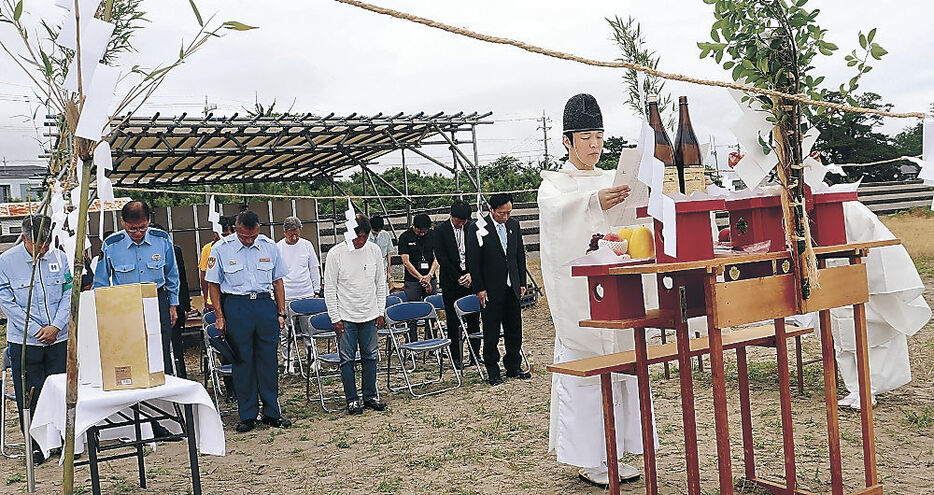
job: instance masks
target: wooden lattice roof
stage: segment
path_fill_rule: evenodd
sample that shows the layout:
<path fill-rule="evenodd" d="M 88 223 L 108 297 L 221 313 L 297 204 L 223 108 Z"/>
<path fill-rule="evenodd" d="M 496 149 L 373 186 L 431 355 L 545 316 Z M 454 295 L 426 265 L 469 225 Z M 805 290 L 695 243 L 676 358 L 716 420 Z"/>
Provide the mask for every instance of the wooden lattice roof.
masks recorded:
<path fill-rule="evenodd" d="M 134 117 L 113 132 L 110 141 L 114 165 L 109 177 L 115 185 L 133 187 L 210 184 L 236 182 L 305 181 L 334 174 L 399 149 L 420 147 L 431 136 L 471 130 L 474 125 L 492 123 L 482 120 L 492 113 L 433 114 L 359 116 L 355 114 L 344 116 L 285 115 L 278 117 L 243 118 L 215 118 L 159 117 Z"/>

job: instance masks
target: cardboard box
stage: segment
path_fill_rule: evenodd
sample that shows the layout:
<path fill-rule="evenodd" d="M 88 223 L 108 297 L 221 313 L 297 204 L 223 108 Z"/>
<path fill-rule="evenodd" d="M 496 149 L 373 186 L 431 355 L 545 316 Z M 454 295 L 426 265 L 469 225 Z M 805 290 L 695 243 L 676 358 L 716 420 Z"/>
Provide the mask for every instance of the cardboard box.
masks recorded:
<path fill-rule="evenodd" d="M 158 296 L 155 284 L 146 283 L 97 288 L 94 292 L 97 337 L 100 356 L 101 384 L 104 390 L 115 390 L 145 388 L 161 385 L 165 383 Z M 82 365 L 93 365 L 92 363 L 82 363 Z"/>

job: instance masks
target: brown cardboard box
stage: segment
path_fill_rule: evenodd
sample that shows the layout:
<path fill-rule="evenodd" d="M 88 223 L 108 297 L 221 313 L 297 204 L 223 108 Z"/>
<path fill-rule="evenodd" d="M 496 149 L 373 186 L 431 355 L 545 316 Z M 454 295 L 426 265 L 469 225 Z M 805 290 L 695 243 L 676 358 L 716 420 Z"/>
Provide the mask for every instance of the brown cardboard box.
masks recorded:
<path fill-rule="evenodd" d="M 115 390 L 145 388 L 161 385 L 165 383 L 157 289 L 154 283 L 147 283 L 106 287 L 95 289 L 96 312 L 103 390 Z"/>

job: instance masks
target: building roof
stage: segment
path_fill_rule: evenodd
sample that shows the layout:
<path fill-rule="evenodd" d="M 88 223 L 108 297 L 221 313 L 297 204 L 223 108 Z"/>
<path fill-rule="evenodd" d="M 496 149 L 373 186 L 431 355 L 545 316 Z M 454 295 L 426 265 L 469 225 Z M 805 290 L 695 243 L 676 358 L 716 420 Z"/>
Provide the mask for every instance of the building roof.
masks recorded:
<path fill-rule="evenodd" d="M 113 132 L 110 142 L 113 158 L 113 169 L 109 176 L 114 185 L 130 187 L 177 185 L 197 185 L 236 182 L 303 181 L 329 176 L 351 167 L 362 164 L 399 149 L 421 147 L 430 137 L 440 135 L 445 138 L 458 131 L 470 131 L 475 125 L 493 123 L 482 119 L 492 115 L 475 113 L 433 114 L 359 116 L 355 114 L 345 116 L 283 115 L 278 117 L 216 118 L 159 117 L 134 117 Z"/>
<path fill-rule="evenodd" d="M 49 173 L 47 164 L 31 164 L 9 163 L 3 164 L 0 161 L 0 181 L 9 180 L 40 179 Z"/>

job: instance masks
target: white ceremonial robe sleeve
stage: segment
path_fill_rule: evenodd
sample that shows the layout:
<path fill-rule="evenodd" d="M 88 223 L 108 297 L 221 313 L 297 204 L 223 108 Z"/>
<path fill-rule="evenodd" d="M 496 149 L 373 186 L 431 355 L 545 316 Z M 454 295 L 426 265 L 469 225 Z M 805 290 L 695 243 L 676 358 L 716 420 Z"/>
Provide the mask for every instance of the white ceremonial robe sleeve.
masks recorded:
<path fill-rule="evenodd" d="M 617 330 L 581 328 L 578 322 L 589 317 L 586 279 L 579 277 L 571 277 L 568 262 L 585 254 L 593 233 L 605 233 L 611 228 L 605 213 L 600 207 L 597 191 L 612 185 L 613 171 L 575 177 L 561 172 L 544 172 L 538 195 L 542 276 L 555 330 L 555 363 L 618 352 L 634 348 L 632 330 Z M 598 378 L 581 378 L 554 374 L 552 386 L 549 451 L 555 450 L 559 462 L 587 468 L 597 467 L 606 462 L 602 416 L 602 398 Z M 618 452 L 642 453 L 641 428 L 637 382 L 633 377 L 614 374 L 613 386 Z M 654 283 L 644 289 L 654 302 Z"/>

